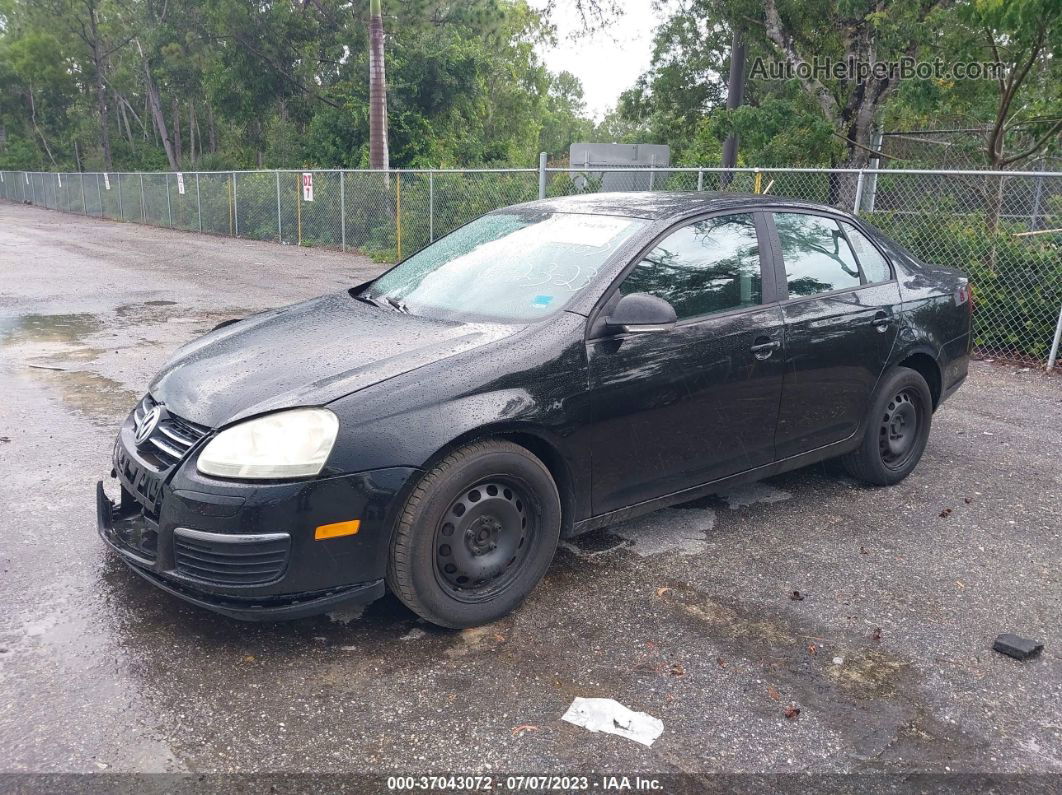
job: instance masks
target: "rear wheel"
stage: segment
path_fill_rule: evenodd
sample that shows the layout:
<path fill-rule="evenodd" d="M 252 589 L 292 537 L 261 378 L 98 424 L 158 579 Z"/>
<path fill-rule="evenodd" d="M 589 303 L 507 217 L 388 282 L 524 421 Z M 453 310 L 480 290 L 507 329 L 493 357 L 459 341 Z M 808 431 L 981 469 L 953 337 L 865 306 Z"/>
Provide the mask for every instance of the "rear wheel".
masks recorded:
<path fill-rule="evenodd" d="M 556 549 L 560 534 L 561 512 L 558 490 L 547 468 L 526 449 L 505 441 L 483 441 L 453 451 L 422 477 L 405 505 L 392 541 L 387 583 L 400 600 L 424 619 L 445 627 L 461 628 L 494 621 L 517 607 L 543 577 Z"/>
<path fill-rule="evenodd" d="M 902 480 L 914 470 L 923 454 L 930 432 L 932 416 L 932 397 L 927 383 L 919 373 L 909 368 L 897 367 L 888 372 L 883 378 L 876 393 L 860 447 L 842 458 L 842 464 L 852 476 L 874 485 L 892 485 Z"/>

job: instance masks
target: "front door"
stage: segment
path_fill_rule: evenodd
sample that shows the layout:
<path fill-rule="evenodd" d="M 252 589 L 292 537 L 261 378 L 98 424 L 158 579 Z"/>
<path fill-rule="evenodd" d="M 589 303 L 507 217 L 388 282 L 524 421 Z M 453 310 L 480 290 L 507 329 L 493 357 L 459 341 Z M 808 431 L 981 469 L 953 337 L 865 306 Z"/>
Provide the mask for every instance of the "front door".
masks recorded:
<path fill-rule="evenodd" d="M 775 212 L 774 223 L 785 273 L 788 298 L 782 305 L 785 322 L 785 375 L 775 441 L 777 457 L 782 459 L 847 439 L 857 432 L 868 411 L 873 390 L 887 362 L 898 333 L 900 294 L 887 261 L 868 239 L 852 225 L 831 217 L 804 212 Z"/>
<path fill-rule="evenodd" d="M 594 424 L 592 434 L 592 507 L 595 516 L 769 463 L 774 459 L 773 440 L 783 372 L 783 316 L 775 300 L 773 279 L 764 279 L 760 250 L 768 250 L 766 226 L 759 215 L 751 212 L 710 217 L 686 224 L 664 236 L 624 278 L 618 293 L 649 293 L 671 302 L 679 323 L 667 332 L 602 334 L 587 343 Z"/>

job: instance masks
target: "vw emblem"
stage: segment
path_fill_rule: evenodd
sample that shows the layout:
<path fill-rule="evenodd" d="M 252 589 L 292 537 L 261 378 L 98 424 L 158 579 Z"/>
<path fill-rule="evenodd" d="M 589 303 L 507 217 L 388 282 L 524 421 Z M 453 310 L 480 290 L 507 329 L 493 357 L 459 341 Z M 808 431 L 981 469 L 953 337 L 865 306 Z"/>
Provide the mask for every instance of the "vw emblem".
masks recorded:
<path fill-rule="evenodd" d="M 139 447 L 143 445 L 150 437 L 157 427 L 162 416 L 162 410 L 161 406 L 156 406 L 147 412 L 135 429 L 134 442 Z"/>

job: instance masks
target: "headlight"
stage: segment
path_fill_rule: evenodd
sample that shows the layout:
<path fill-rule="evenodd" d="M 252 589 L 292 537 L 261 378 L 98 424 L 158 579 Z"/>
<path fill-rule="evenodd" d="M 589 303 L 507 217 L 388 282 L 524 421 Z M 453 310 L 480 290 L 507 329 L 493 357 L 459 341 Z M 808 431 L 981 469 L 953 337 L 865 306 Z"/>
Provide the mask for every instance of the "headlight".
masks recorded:
<path fill-rule="evenodd" d="M 274 479 L 313 476 L 320 472 L 334 444 L 338 429 L 338 419 L 330 410 L 318 408 L 300 408 L 276 413 L 243 422 L 223 431 L 210 441 L 199 455 L 196 469 L 203 474 L 231 478 Z"/>

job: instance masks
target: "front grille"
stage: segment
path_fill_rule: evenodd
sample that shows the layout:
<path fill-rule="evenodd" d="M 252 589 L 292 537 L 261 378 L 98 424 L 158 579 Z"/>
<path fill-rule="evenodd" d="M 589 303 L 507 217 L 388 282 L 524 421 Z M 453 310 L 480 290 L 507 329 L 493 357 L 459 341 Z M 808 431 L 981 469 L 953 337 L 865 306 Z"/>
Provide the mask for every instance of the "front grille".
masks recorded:
<path fill-rule="evenodd" d="M 177 573 L 211 583 L 230 585 L 249 585 L 266 583 L 277 579 L 282 575 L 287 564 L 290 546 L 290 536 L 286 533 L 242 535 L 210 533 L 177 527 L 174 532 L 174 552 Z"/>
<path fill-rule="evenodd" d="M 148 440 L 146 450 L 156 458 L 161 468 L 168 468 L 181 461 L 190 449 L 203 438 L 209 429 L 184 420 L 171 414 L 165 414 Z M 146 414 L 158 405 L 150 395 L 145 395 L 134 411 L 134 419 L 135 427 L 139 427 Z"/>

